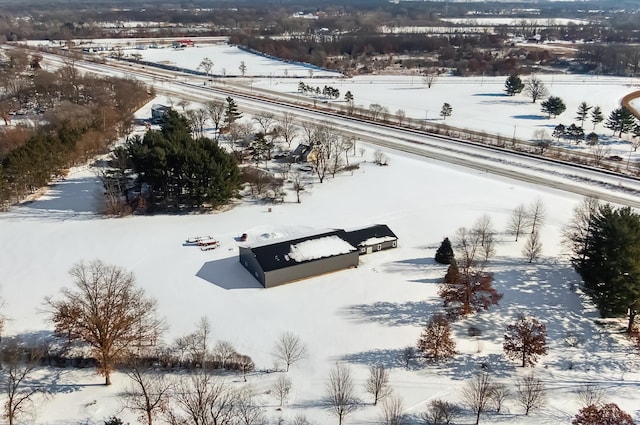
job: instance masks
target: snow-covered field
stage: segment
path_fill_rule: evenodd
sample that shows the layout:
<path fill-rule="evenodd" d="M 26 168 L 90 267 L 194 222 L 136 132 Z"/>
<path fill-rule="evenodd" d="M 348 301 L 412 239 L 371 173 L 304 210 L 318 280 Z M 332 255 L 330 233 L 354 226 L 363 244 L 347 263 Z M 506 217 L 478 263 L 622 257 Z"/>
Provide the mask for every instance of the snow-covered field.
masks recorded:
<path fill-rule="evenodd" d="M 501 414 L 486 416 L 486 422 L 506 424 L 567 424 L 579 408 L 573 391 L 588 381 L 606 390 L 607 398 L 640 420 L 640 357 L 618 329 L 596 324 L 597 312 L 577 289 L 578 277 L 572 270 L 560 241 L 560 232 L 580 198 L 572 194 L 529 185 L 420 158 L 388 152 L 390 166 L 373 166 L 373 148 L 368 146 L 365 153 L 350 160 L 360 162 L 360 169 L 313 185 L 296 205 L 292 191 L 282 205 L 266 205 L 245 200 L 227 211 L 203 215 L 141 216 L 107 220 L 95 214 L 95 194 L 101 190 L 92 167 L 80 167 L 38 199 L 0 214 L 0 294 L 4 299 L 8 334 L 44 333 L 52 329 L 43 310 L 43 298 L 72 283 L 68 271 L 77 261 L 97 259 L 132 270 L 147 294 L 157 299 L 160 313 L 169 325 L 166 342 L 193 331 L 198 320 L 205 315 L 213 325 L 213 341 L 228 340 L 241 353 L 250 355 L 258 366 L 247 382 L 263 395 L 279 374 L 264 372 L 273 368 L 271 351 L 277 336 L 286 331 L 294 332 L 307 344 L 309 355 L 288 373 L 294 383 L 291 399 L 280 413 L 276 402 L 265 395 L 262 400 L 269 417 L 290 419 L 302 413 L 318 424 L 338 423 L 321 405 L 328 373 L 337 361 L 351 366 L 359 394 L 368 404 L 346 419 L 348 424 L 373 424 L 380 412 L 362 388 L 368 365 L 381 364 L 390 369 L 391 383 L 410 415 L 421 412 L 429 401 L 438 398 L 459 403 L 463 385 L 486 365 L 494 378 L 512 387 L 516 378 L 528 372 L 502 356 L 503 329 L 522 312 L 537 315 L 549 328 L 549 353 L 533 371 L 547 384 L 549 405 L 526 416 L 512 400 Z M 512 236 L 501 234 L 497 257 L 490 262 L 497 289 L 505 295 L 499 306 L 453 324 L 459 353 L 453 361 L 430 367 L 416 362 L 407 370 L 398 361 L 403 347 L 414 345 L 429 315 L 442 309 L 436 286 L 447 269 L 433 262 L 434 252 L 444 236 L 453 237 L 457 228 L 472 225 L 481 215 L 488 215 L 499 232 L 505 230 L 511 211 L 520 204 L 530 205 L 540 199 L 545 206 L 547 218 L 541 233 L 544 257 L 537 263 L 529 265 L 520 253 L 525 241 L 514 242 Z M 524 132 L 554 125 L 523 97 L 502 97 L 504 78 L 466 79 L 443 78 L 428 90 L 414 77 L 364 77 L 347 80 L 326 80 L 344 92 L 351 89 L 357 104 L 381 103 L 393 112 L 402 107 L 408 114 L 435 120 L 442 102 L 449 101 L 454 109 L 451 124 L 525 137 Z M 238 263 L 235 237 L 244 233 L 257 240 L 267 234 L 288 234 L 297 229 L 322 228 L 352 228 L 375 223 L 387 224 L 399 237 L 399 248 L 361 257 L 360 267 L 266 290 Z M 39 404 L 31 424 L 99 424 L 114 413 L 135 424 L 135 415 L 122 409 L 117 394 L 127 382 L 125 376 L 115 375 L 113 387 L 101 387 L 102 378 L 88 370 L 62 370 L 53 386 L 54 396 Z M 601 106 L 606 115 L 631 88 L 622 80 L 556 76 L 549 88 L 567 102 L 567 121 L 572 120 L 577 104 L 584 100 Z M 213 234 L 221 243 L 220 249 L 204 252 L 184 244 L 186 237 Z M 256 81 L 265 88 L 295 93 L 300 80 Z M 568 335 L 580 335 L 581 343 L 572 348 L 565 342 Z M 467 336 L 469 325 L 483 330 L 478 339 Z M 235 59 L 210 58 L 232 69 Z M 468 410 L 457 423 L 472 423 Z M 312 79 L 306 83 L 323 86 L 322 80 Z M 139 114 L 149 116 L 149 105 Z"/>
<path fill-rule="evenodd" d="M 245 76 L 275 77 L 279 76 L 300 77 L 318 76 L 331 77 L 340 77 L 340 73 L 321 70 L 311 65 L 298 64 L 275 60 L 246 52 L 234 46 L 224 44 L 204 45 L 197 44 L 193 47 L 176 49 L 169 47 L 143 50 L 135 49 L 127 49 L 124 53 L 141 55 L 142 60 L 167 64 L 189 69 L 197 70 L 203 58 L 208 58 L 214 63 L 210 71 L 210 75 L 239 76 L 243 75 L 240 68 L 242 62 L 246 65 Z M 201 67 L 200 71 L 205 72 Z"/>
<path fill-rule="evenodd" d="M 298 84 L 302 82 L 315 88 L 333 87 L 340 91 L 340 98 L 336 100 L 319 99 L 338 104 L 345 104 L 344 95 L 348 90 L 353 94 L 355 106 L 367 110 L 373 103 L 386 107 L 389 117 L 395 117 L 400 109 L 408 118 L 448 124 L 455 127 L 497 134 L 508 139 L 514 137 L 525 140 L 534 140 L 537 132 L 544 130 L 549 139 L 557 124 L 581 124 L 575 118 L 578 105 L 583 102 L 600 107 L 606 119 L 611 111 L 619 107 L 621 99 L 629 93 L 640 89 L 640 78 L 634 78 L 568 74 L 542 74 L 537 76 L 545 84 L 550 96 L 560 97 L 566 105 L 566 112 L 555 118 L 550 118 L 541 110 L 540 101 L 534 103 L 523 93 L 511 97 L 504 94 L 505 77 L 464 77 L 444 76 L 436 78 L 431 88 L 427 88 L 420 75 L 371 75 L 348 78 L 335 78 L 338 74 L 315 70 L 310 74 L 308 68 L 267 59 L 224 45 L 214 45 L 176 50 L 167 48 L 128 51 L 141 54 L 144 60 L 176 64 L 184 68 L 196 70 L 204 58 L 210 58 L 214 64 L 211 74 L 215 74 L 240 75 L 239 65 L 242 60 L 247 66 L 247 79 L 236 80 L 256 88 L 298 96 Z M 594 127 L 588 118 L 584 125 L 585 134 L 594 131 L 609 151 L 608 155 L 617 155 L 633 161 L 640 157 L 636 152 L 631 152 L 628 134 L 622 139 L 612 136 L 612 132 L 601 123 Z M 439 115 L 445 101 L 452 106 L 453 114 L 445 120 Z M 586 151 L 591 149 L 584 144 L 574 145 L 553 139 L 555 144 Z M 527 76 L 521 76 L 526 82 Z"/>

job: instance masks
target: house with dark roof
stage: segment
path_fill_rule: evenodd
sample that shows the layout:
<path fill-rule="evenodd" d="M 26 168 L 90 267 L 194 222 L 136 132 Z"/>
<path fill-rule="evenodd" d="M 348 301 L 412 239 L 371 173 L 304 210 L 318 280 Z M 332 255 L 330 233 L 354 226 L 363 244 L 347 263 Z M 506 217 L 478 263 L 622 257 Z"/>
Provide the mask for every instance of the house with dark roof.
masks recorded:
<path fill-rule="evenodd" d="M 358 266 L 359 258 L 358 250 L 347 241 L 345 236 L 346 232 L 340 229 L 319 231 L 312 234 L 246 245 L 239 247 L 239 261 L 266 289 L 286 283 L 349 268 Z"/>
<path fill-rule="evenodd" d="M 398 238 L 387 225 L 379 224 L 371 226 L 345 231 L 345 240 L 358 249 L 360 255 L 369 254 L 375 251 L 380 251 L 386 249 L 396 248 Z"/>
<path fill-rule="evenodd" d="M 321 230 L 306 234 L 249 244 L 239 247 L 239 261 L 265 288 L 269 288 L 290 282 L 358 266 L 360 255 L 397 247 L 397 236 L 385 225 L 380 224 L 346 231 L 341 229 Z"/>
<path fill-rule="evenodd" d="M 170 108 L 170 107 L 164 105 L 158 104 L 154 104 L 151 108 L 151 119 L 152 123 L 160 123 L 162 120 L 165 114 Z"/>

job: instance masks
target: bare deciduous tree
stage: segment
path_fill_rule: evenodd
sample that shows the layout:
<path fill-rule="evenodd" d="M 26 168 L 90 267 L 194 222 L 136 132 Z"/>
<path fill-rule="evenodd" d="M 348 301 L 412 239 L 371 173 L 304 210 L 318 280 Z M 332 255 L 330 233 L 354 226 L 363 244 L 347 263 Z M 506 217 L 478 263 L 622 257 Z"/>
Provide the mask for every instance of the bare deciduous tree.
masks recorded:
<path fill-rule="evenodd" d="M 13 425 L 17 420 L 34 412 L 35 404 L 34 398 L 39 394 L 44 395 L 46 390 L 36 382 L 32 382 L 32 376 L 44 353 L 43 347 L 37 345 L 33 346 L 20 339 L 13 338 L 7 341 L 3 341 L 3 345 L 0 351 L 0 360 L 2 367 L 0 375 L 2 379 L 1 387 L 6 398 L 3 405 L 2 414 L 9 425 Z"/>
<path fill-rule="evenodd" d="M 374 163 L 377 165 L 385 166 L 389 164 L 389 159 L 382 151 L 378 150 L 377 149 L 374 153 Z"/>
<path fill-rule="evenodd" d="M 202 59 L 202 60 L 198 66 L 198 68 L 201 68 L 206 74 L 207 78 L 208 78 L 212 69 L 214 64 L 212 60 L 210 58 L 206 57 Z"/>
<path fill-rule="evenodd" d="M 532 234 L 536 231 L 544 224 L 546 217 L 546 213 L 544 205 L 541 199 L 537 199 L 534 203 L 529 206 L 528 213 L 528 219 Z"/>
<path fill-rule="evenodd" d="M 493 379 L 486 373 L 481 373 L 471 380 L 467 384 L 463 389 L 462 394 L 463 399 L 466 405 L 471 409 L 475 416 L 475 425 L 479 424 L 481 414 L 487 410 L 490 404 L 494 386 Z"/>
<path fill-rule="evenodd" d="M 235 408 L 238 396 L 236 391 L 231 388 L 225 380 L 216 377 L 202 370 L 198 370 L 194 373 L 183 377 L 176 383 L 176 390 L 173 397 L 176 403 L 176 408 L 167 410 L 165 419 L 172 425 L 179 425 L 187 423 L 192 423 L 198 425 L 212 424 L 221 425 L 230 425 L 235 417 Z"/>
<path fill-rule="evenodd" d="M 234 408 L 234 424 L 243 425 L 264 425 L 268 423 L 267 419 L 265 418 L 264 409 L 261 407 L 256 399 L 256 395 L 252 388 L 246 387 L 237 392 L 237 396 Z M 212 425 L 216 425 L 215 421 Z"/>
<path fill-rule="evenodd" d="M 56 333 L 85 341 L 91 348 L 92 354 L 99 362 L 99 372 L 105 376 L 105 385 L 111 385 L 111 373 L 115 364 L 126 357 L 131 351 L 139 347 L 153 345 L 157 342 L 163 327 L 162 323 L 156 316 L 156 301 L 147 297 L 142 289 L 136 287 L 134 275 L 119 267 L 105 264 L 97 259 L 88 264 L 82 263 L 75 264 L 69 273 L 74 278 L 75 290 L 63 288 L 61 300 L 47 298 L 46 302 L 51 310 L 51 320 L 54 324 Z"/>
<path fill-rule="evenodd" d="M 415 348 L 412 346 L 406 346 L 401 350 L 400 357 L 404 367 L 408 369 L 411 361 L 415 356 Z"/>
<path fill-rule="evenodd" d="M 369 113 L 371 120 L 375 120 L 374 121 L 378 119 L 382 113 L 384 107 L 379 104 L 375 103 L 369 105 Z"/>
<path fill-rule="evenodd" d="M 277 124 L 279 128 L 278 132 L 282 137 L 289 150 L 291 149 L 292 142 L 297 138 L 299 129 L 294 120 L 293 114 L 287 112 L 283 112 L 279 119 L 277 120 Z"/>
<path fill-rule="evenodd" d="M 539 233 L 537 231 L 530 234 L 527 239 L 522 251 L 523 254 L 530 264 L 531 263 L 537 260 L 540 256 L 542 249 L 542 245 L 540 241 Z"/>
<path fill-rule="evenodd" d="M 486 264 L 489 259 L 495 255 L 495 238 L 496 232 L 491 221 L 491 218 L 487 215 L 483 215 L 475 222 L 471 230 L 473 235 L 472 240 L 478 241 L 479 247 L 479 251 L 481 258 L 482 264 Z"/>
<path fill-rule="evenodd" d="M 330 371 L 329 380 L 326 387 L 326 408 L 331 410 L 334 415 L 338 418 L 338 424 L 342 425 L 344 418 L 359 408 L 360 401 L 355 394 L 355 390 L 350 370 L 346 365 L 339 363 Z"/>
<path fill-rule="evenodd" d="M 399 396 L 395 395 L 384 400 L 382 404 L 382 410 L 379 423 L 382 425 L 405 425 L 409 423 L 407 416 L 404 412 L 404 408 L 402 400 Z"/>
<path fill-rule="evenodd" d="M 313 149 L 308 158 L 320 182 L 323 183 L 324 179 L 334 166 L 334 156 L 339 154 L 337 150 L 337 145 L 339 138 L 337 134 L 327 125 L 322 124 L 315 127 L 311 137 Z"/>
<path fill-rule="evenodd" d="M 132 381 L 132 385 L 124 391 L 121 395 L 124 399 L 124 403 L 125 407 L 139 414 L 139 420 L 148 425 L 152 425 L 155 417 L 166 412 L 169 400 L 169 392 L 173 385 L 167 380 L 164 374 L 144 366 L 136 359 L 132 358 L 128 363 L 126 373 Z"/>
<path fill-rule="evenodd" d="M 291 365 L 305 357 L 307 352 L 305 344 L 301 341 L 299 337 L 290 332 L 285 332 L 279 336 L 274 347 L 273 354 L 276 360 L 285 364 L 286 366 L 286 370 L 288 373 L 290 365 Z"/>
<path fill-rule="evenodd" d="M 204 131 L 206 122 L 208 115 L 208 110 L 200 108 L 198 109 L 191 109 L 185 112 L 191 126 L 194 138 L 200 138 L 204 137 Z"/>
<path fill-rule="evenodd" d="M 525 409 L 525 415 L 527 415 L 531 410 L 543 407 L 546 402 L 546 390 L 543 382 L 532 374 L 529 374 L 520 379 L 516 383 L 516 401 Z"/>
<path fill-rule="evenodd" d="M 292 388 L 292 381 L 288 377 L 284 375 L 280 375 L 276 380 L 271 387 L 271 393 L 275 399 L 279 402 L 279 406 L 282 407 L 287 400 Z"/>
<path fill-rule="evenodd" d="M 524 91 L 527 96 L 531 98 L 533 103 L 534 103 L 539 99 L 546 97 L 548 93 L 547 89 L 543 82 L 533 73 L 530 78 L 525 82 L 525 86 Z"/>
<path fill-rule="evenodd" d="M 495 409 L 496 413 L 500 413 L 502 409 L 504 403 L 511 395 L 509 388 L 505 384 L 501 383 L 495 383 L 492 392 L 491 396 L 491 400 Z"/>
<path fill-rule="evenodd" d="M 298 175 L 296 174 L 293 181 L 292 186 L 296 194 L 296 197 L 297 203 L 301 203 L 300 198 L 301 194 L 306 188 L 306 184 L 302 178 Z"/>
<path fill-rule="evenodd" d="M 437 79 L 438 74 L 434 72 L 425 72 L 425 73 L 422 77 L 423 82 L 427 88 L 431 88 L 431 87 Z"/>
<path fill-rule="evenodd" d="M 425 422 L 426 425 L 447 425 L 452 424 L 455 418 L 459 413 L 459 407 L 452 403 L 439 399 L 430 401 L 425 411 L 420 414 L 421 419 Z"/>
<path fill-rule="evenodd" d="M 574 208 L 572 217 L 569 223 L 562 229 L 563 242 L 571 251 L 577 263 L 581 263 L 585 258 L 586 249 L 592 238 L 592 222 L 601 202 L 597 198 L 587 197 L 582 200 L 581 203 Z"/>
<path fill-rule="evenodd" d="M 574 392 L 576 398 L 581 407 L 583 408 L 594 405 L 598 406 L 602 405 L 606 396 L 606 391 L 602 388 L 594 384 L 587 383 L 579 386 Z"/>
<path fill-rule="evenodd" d="M 402 109 L 398 109 L 395 114 L 399 125 L 401 126 L 403 123 L 406 117 L 406 112 Z"/>
<path fill-rule="evenodd" d="M 364 386 L 367 393 L 372 394 L 374 398 L 374 407 L 381 400 L 390 395 L 392 390 L 389 384 L 389 375 L 387 370 L 381 365 L 369 366 L 369 376 L 365 382 Z"/>
<path fill-rule="evenodd" d="M 528 217 L 527 210 L 524 204 L 521 204 L 515 208 L 512 213 L 510 219 L 507 229 L 507 231 L 515 236 L 515 241 L 518 241 L 519 236 L 527 230 L 528 224 Z"/>
<path fill-rule="evenodd" d="M 209 117 L 213 123 L 215 131 L 215 140 L 218 141 L 220 134 L 220 124 L 223 122 L 225 114 L 225 103 L 220 100 L 211 100 L 205 104 Z"/>
<path fill-rule="evenodd" d="M 214 347 L 212 353 L 215 360 L 219 363 L 221 368 L 226 368 L 228 363 L 237 353 L 232 344 L 227 341 L 218 341 Z"/>

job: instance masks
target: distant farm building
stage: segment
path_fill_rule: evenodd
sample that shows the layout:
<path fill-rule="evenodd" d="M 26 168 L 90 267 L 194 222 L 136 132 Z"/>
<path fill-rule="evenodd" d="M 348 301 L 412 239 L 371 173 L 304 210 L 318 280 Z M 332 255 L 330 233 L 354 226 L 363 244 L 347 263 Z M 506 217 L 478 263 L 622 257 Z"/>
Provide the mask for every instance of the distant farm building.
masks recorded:
<path fill-rule="evenodd" d="M 309 234 L 260 242 L 239 247 L 239 261 L 264 287 L 268 288 L 303 279 L 353 267 L 357 267 L 359 263 L 359 255 L 397 247 L 397 238 L 386 225 L 376 225 L 369 227 L 348 231 L 340 229 L 319 231 Z"/>
<path fill-rule="evenodd" d="M 193 47 L 194 45 L 195 44 L 193 40 L 189 39 L 180 39 L 172 42 L 172 47 L 175 48 Z"/>

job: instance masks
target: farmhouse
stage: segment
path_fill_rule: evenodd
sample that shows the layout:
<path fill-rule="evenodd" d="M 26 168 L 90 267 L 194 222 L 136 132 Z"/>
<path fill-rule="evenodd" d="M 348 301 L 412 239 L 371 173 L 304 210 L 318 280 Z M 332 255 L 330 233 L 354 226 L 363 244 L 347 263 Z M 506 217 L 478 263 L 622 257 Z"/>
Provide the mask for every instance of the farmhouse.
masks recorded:
<path fill-rule="evenodd" d="M 345 231 L 345 240 L 358 249 L 360 255 L 367 254 L 374 252 L 397 247 L 397 237 L 387 225 L 378 224 L 376 225 L 355 229 Z"/>
<path fill-rule="evenodd" d="M 316 231 L 310 234 L 276 239 L 245 245 L 239 247 L 239 261 L 265 288 L 269 288 L 294 281 L 349 268 L 358 266 L 360 254 L 365 254 L 384 249 L 397 247 L 397 236 L 385 225 L 375 225 L 350 231 L 339 229 Z"/>

